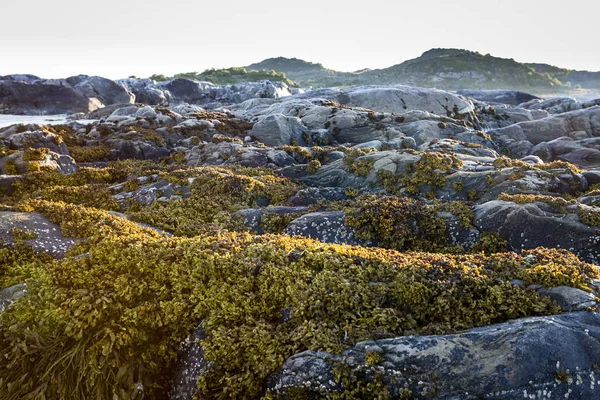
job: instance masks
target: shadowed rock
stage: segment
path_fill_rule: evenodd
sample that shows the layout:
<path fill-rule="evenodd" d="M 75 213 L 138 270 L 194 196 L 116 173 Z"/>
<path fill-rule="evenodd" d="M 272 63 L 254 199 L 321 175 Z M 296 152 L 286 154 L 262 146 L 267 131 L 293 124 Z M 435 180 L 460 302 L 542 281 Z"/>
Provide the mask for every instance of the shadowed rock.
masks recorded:
<path fill-rule="evenodd" d="M 464 333 L 452 335 L 415 337 L 411 336 L 359 343 L 339 356 L 323 352 L 307 351 L 290 357 L 279 371 L 272 375 L 268 384 L 269 392 L 288 400 L 299 393 L 308 398 L 342 391 L 342 386 L 336 382 L 333 372 L 334 365 L 346 367 L 344 377 L 364 384 L 378 382 L 385 388 L 391 398 L 398 398 L 409 389 L 413 399 L 445 399 L 462 400 L 481 399 L 510 400 L 519 398 L 548 399 L 596 399 L 599 395 L 595 367 L 600 355 L 600 315 L 596 313 L 579 312 L 555 316 L 528 318 L 470 330 Z"/>
<path fill-rule="evenodd" d="M 15 81 L 0 81 L 0 113 L 7 114 L 20 114 L 43 115 L 62 114 L 80 112 L 89 112 L 94 110 L 103 106 L 98 100 L 90 99 L 68 86 L 54 85 L 47 85 L 40 83 L 27 83 Z"/>

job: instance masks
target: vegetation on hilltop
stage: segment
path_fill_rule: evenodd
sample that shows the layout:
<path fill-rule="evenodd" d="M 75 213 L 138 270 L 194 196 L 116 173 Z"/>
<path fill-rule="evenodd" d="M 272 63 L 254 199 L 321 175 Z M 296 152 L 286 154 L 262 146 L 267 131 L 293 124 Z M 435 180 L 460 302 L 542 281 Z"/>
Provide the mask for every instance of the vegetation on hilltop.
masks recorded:
<path fill-rule="evenodd" d="M 166 81 L 177 78 L 182 78 L 200 81 L 208 81 L 217 85 L 230 85 L 243 82 L 252 82 L 264 80 L 269 80 L 275 82 L 282 82 L 291 87 L 297 87 L 298 84 L 287 78 L 285 74 L 274 70 L 263 69 L 259 70 L 253 69 L 249 70 L 245 68 L 235 67 L 223 69 L 207 69 L 201 73 L 197 72 L 178 73 L 171 77 L 159 74 L 152 75 L 149 78 L 156 81 Z"/>
<path fill-rule="evenodd" d="M 413 59 L 384 69 L 364 70 L 353 72 L 344 72 L 327 69 L 321 64 L 308 62 L 294 58 L 272 58 L 247 66 L 253 69 L 270 69 L 281 72 L 304 87 L 328 87 L 379 84 L 404 84 L 422 87 L 434 87 L 447 90 L 468 89 L 511 89 L 528 91 L 536 93 L 566 90 L 577 85 L 592 88 L 600 88 L 600 73 L 581 71 L 572 71 L 543 64 L 524 64 L 511 59 L 501 58 L 461 49 L 432 49 Z"/>

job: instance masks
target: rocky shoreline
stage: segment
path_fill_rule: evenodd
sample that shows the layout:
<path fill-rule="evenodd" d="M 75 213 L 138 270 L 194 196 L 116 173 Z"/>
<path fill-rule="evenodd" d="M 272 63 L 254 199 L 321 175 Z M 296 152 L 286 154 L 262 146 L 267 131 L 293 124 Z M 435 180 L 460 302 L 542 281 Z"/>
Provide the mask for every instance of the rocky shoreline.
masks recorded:
<path fill-rule="evenodd" d="M 46 81 L 28 75 L 0 78 L 0 113 L 70 113 L 67 123 L 57 125 L 19 124 L 0 129 L 0 289 L 0 352 L 6 361 L 0 368 L 0 398 L 13 399 L 29 396 L 133 399 L 254 398 L 401 398 L 432 399 L 595 398 L 600 354 L 597 302 L 600 279 L 600 100 L 580 102 L 570 98 L 543 99 L 516 91 L 445 91 L 405 86 L 363 86 L 344 89 L 301 90 L 267 81 L 221 86 L 181 79 L 158 83 L 140 78 L 115 82 L 88 76 Z"/>

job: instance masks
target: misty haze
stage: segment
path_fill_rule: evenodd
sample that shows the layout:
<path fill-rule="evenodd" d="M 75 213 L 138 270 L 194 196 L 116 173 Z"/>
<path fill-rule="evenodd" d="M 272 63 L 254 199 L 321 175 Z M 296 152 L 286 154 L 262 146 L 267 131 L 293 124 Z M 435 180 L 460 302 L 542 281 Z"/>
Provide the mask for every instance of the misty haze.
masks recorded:
<path fill-rule="evenodd" d="M 431 400 L 600 399 L 600 57 L 594 48 L 599 8 L 587 0 L 553 1 L 371 2 L 195 2 L 139 0 L 85 3 L 68 0 L 20 2 L 4 0 L 0 6 L 0 169 L 0 400 L 399 399 Z"/>

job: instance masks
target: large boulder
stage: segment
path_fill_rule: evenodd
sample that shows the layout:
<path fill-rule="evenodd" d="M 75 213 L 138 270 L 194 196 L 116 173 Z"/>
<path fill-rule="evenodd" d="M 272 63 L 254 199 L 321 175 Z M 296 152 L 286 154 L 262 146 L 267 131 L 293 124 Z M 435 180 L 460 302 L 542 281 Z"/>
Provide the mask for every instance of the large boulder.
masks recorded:
<path fill-rule="evenodd" d="M 518 399 L 597 399 L 600 388 L 597 381 L 597 361 L 600 357 L 600 314 L 587 312 L 575 312 L 561 315 L 529 318 L 473 329 L 463 333 L 451 335 L 414 337 L 410 336 L 359 343 L 341 355 L 334 355 L 326 352 L 306 351 L 289 358 L 278 372 L 272 375 L 268 383 L 268 391 L 282 399 L 315 398 L 343 391 L 340 380 L 349 383 L 348 391 L 369 385 L 393 399 L 408 395 L 417 399 L 473 400 L 478 399 L 511 400 Z M 337 378 L 334 370 L 346 372 Z"/>
<path fill-rule="evenodd" d="M 117 82 L 122 85 L 135 96 L 135 101 L 138 103 L 150 105 L 161 105 L 169 103 L 163 89 L 156 87 L 156 82 L 149 79 L 126 78 L 128 79 L 117 80 Z"/>
<path fill-rule="evenodd" d="M 72 77 L 66 79 L 67 82 L 72 85 L 75 90 L 88 98 L 96 98 L 105 105 L 130 103 L 131 104 L 135 102 L 135 96 L 126 89 L 126 87 L 114 81 L 98 76 L 92 76 L 80 75 Z"/>
<path fill-rule="evenodd" d="M 532 249 L 537 247 L 558 248 L 569 250 L 588 262 L 600 264 L 600 237 L 597 233 L 597 228 L 589 226 L 581 222 L 576 213 L 566 214 L 555 213 L 549 205 L 540 202 L 521 204 L 517 204 L 513 202 L 494 200 L 474 207 L 475 216 L 474 226 L 482 232 L 496 232 L 508 242 L 509 250 L 519 251 L 523 249 Z"/>
<path fill-rule="evenodd" d="M 190 103 L 201 104 L 212 101 L 214 97 L 211 93 L 211 89 L 215 86 L 206 82 L 199 82 L 187 79 L 179 78 L 155 85 L 166 91 L 164 92 L 170 104 Z"/>
<path fill-rule="evenodd" d="M 258 120 L 250 132 L 251 136 L 268 146 L 272 147 L 292 144 L 307 145 L 305 140 L 307 129 L 302 123 L 300 119 L 295 117 L 290 117 L 280 114 L 268 115 Z"/>
<path fill-rule="evenodd" d="M 21 114 L 43 115 L 64 114 L 80 112 L 89 112 L 104 106 L 99 100 L 87 98 L 83 95 L 68 85 L 50 85 L 39 83 L 27 83 L 19 81 L 9 81 L 5 80 L 0 82 L 0 114 Z"/>
<path fill-rule="evenodd" d="M 337 98 L 341 104 L 352 106 L 365 108 L 382 112 L 393 112 L 398 114 L 402 114 L 412 110 L 419 110 L 428 112 L 439 115 L 455 116 L 459 114 L 467 114 L 474 111 L 474 106 L 469 100 L 451 93 L 435 89 L 421 88 L 406 86 L 375 86 L 373 87 L 360 87 L 341 91 Z"/>

